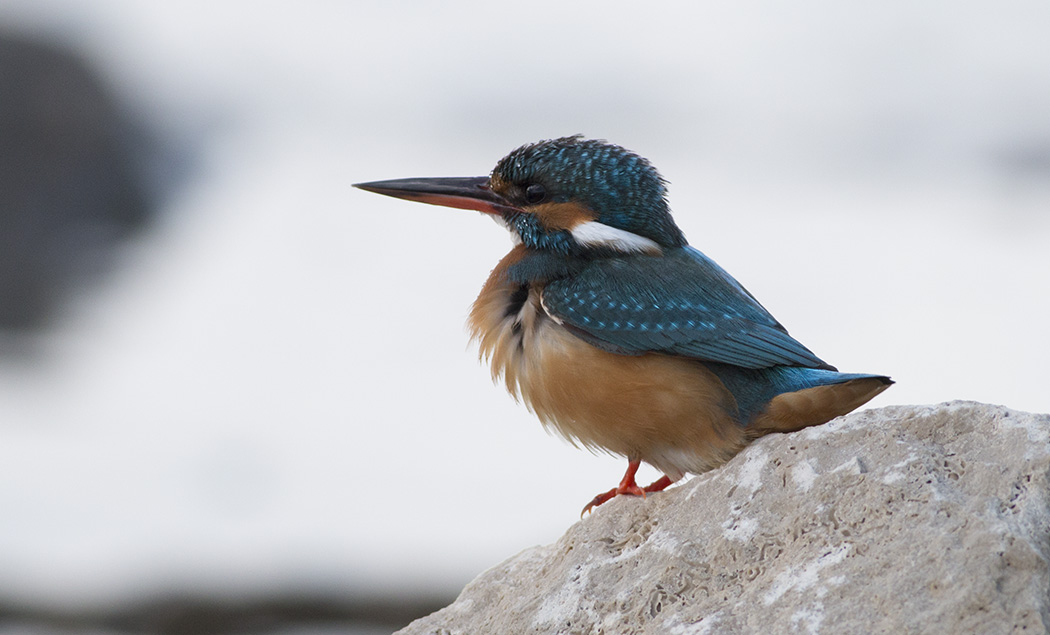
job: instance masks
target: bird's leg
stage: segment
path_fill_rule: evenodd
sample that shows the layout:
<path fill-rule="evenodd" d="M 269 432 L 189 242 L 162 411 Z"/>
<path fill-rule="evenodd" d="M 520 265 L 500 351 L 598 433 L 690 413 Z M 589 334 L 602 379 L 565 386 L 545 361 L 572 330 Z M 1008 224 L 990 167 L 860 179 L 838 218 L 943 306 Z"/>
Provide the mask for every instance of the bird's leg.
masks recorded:
<path fill-rule="evenodd" d="M 640 460 L 630 460 L 626 473 L 617 487 L 596 496 L 587 504 L 581 513 L 581 516 L 618 495 L 632 495 L 645 497 L 646 493 L 662 491 L 674 482 L 665 475 L 650 485 L 642 488 L 636 484 L 635 477 L 640 465 Z"/>
<path fill-rule="evenodd" d="M 643 491 L 647 493 L 662 491 L 675 482 L 665 475 L 644 488 Z"/>
<path fill-rule="evenodd" d="M 581 513 L 581 517 L 595 507 L 596 507 L 621 494 L 638 495 L 644 496 L 645 492 L 636 485 L 635 478 L 636 473 L 640 466 L 640 460 L 630 460 L 625 474 L 618 487 L 597 495 L 586 505 Z"/>

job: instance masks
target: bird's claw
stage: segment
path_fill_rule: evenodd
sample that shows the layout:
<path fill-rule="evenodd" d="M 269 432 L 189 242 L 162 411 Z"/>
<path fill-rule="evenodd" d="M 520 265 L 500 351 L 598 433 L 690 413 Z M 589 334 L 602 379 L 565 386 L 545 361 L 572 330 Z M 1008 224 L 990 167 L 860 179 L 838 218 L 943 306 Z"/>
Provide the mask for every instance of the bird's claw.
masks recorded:
<path fill-rule="evenodd" d="M 581 518 L 596 507 L 619 495 L 626 495 L 646 497 L 647 493 L 662 491 L 674 482 L 666 475 L 646 487 L 640 487 L 635 483 L 634 476 L 639 464 L 631 462 L 625 475 L 619 486 L 596 496 L 581 510 Z"/>
<path fill-rule="evenodd" d="M 581 512 L 581 518 L 596 507 L 619 495 L 625 495 L 646 497 L 646 490 L 635 485 L 627 487 L 617 487 L 596 496 L 585 506 Z"/>

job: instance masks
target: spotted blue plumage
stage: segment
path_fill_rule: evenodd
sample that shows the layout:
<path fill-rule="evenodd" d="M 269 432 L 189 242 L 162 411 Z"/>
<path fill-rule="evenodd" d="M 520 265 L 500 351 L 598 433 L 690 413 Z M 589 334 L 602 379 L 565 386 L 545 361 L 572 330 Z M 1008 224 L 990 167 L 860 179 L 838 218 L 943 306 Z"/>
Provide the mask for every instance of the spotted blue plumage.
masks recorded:
<path fill-rule="evenodd" d="M 634 355 L 650 352 L 659 352 L 752 369 L 766 368 L 777 365 L 798 366 L 834 370 L 791 336 L 740 284 L 709 258 L 692 247 L 682 247 L 657 255 L 640 255 L 592 260 L 570 276 L 551 280 L 543 290 L 544 307 L 579 336 L 597 346 L 616 353 Z"/>

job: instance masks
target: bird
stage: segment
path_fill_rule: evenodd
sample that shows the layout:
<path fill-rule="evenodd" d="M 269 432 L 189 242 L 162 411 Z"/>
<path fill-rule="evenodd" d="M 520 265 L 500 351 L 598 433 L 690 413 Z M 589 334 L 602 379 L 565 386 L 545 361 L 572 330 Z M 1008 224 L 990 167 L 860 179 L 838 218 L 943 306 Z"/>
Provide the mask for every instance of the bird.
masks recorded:
<path fill-rule="evenodd" d="M 581 516 L 619 495 L 643 496 L 663 490 L 688 474 L 699 474 L 720 467 L 758 437 L 822 424 L 861 406 L 895 383 L 886 375 L 840 372 L 794 338 L 737 280 L 689 242 L 673 219 L 667 197 L 667 183 L 647 158 L 607 141 L 575 135 L 525 144 L 502 158 L 487 177 L 398 178 L 353 185 L 365 191 L 434 205 L 479 211 L 508 229 L 514 246 L 493 269 L 469 312 L 468 327 L 493 375 L 548 428 L 577 446 L 626 458 L 629 466 L 619 484 L 588 501 Z M 635 475 L 643 461 L 664 474 L 649 486 L 639 487 Z"/>

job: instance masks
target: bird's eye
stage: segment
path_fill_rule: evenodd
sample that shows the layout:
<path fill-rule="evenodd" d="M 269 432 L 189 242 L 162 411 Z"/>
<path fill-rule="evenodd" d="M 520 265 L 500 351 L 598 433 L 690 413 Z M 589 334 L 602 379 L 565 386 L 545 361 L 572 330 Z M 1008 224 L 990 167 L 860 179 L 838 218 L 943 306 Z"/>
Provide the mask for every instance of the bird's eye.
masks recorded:
<path fill-rule="evenodd" d="M 546 190 L 544 186 L 540 184 L 530 184 L 525 190 L 524 196 L 527 203 L 532 204 L 537 204 L 543 201 L 546 197 Z"/>

